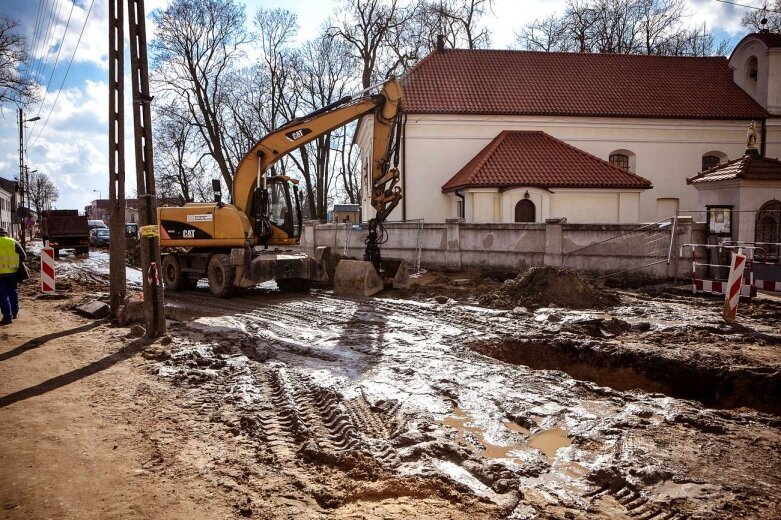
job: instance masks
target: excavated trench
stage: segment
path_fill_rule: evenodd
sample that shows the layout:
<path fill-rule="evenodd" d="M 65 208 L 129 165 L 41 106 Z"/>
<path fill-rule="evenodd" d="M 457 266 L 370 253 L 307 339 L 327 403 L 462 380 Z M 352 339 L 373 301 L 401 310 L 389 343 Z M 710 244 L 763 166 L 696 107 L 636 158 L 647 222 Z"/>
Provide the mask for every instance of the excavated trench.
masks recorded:
<path fill-rule="evenodd" d="M 474 342 L 468 345 L 474 351 L 489 357 L 516 365 L 523 365 L 535 370 L 553 370 L 565 372 L 574 379 L 588 381 L 620 391 L 635 390 L 664 394 L 671 397 L 698 401 L 709 408 L 728 408 L 749 407 L 760 411 L 781 415 L 781 375 L 777 369 L 760 367 L 723 366 L 719 364 L 693 363 L 692 358 L 680 359 L 652 355 L 648 351 L 623 348 L 617 345 L 563 338 L 527 338 L 523 339 L 496 339 Z"/>

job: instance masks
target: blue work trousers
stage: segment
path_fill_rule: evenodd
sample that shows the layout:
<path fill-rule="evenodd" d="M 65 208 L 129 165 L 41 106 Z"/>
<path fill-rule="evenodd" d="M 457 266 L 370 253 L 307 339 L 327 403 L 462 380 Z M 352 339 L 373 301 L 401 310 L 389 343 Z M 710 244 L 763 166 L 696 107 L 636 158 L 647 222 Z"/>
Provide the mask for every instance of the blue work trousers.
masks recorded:
<path fill-rule="evenodd" d="M 16 274 L 9 276 L 0 276 L 0 311 L 4 320 L 10 320 L 12 316 L 18 314 L 19 309 L 18 290 Z"/>

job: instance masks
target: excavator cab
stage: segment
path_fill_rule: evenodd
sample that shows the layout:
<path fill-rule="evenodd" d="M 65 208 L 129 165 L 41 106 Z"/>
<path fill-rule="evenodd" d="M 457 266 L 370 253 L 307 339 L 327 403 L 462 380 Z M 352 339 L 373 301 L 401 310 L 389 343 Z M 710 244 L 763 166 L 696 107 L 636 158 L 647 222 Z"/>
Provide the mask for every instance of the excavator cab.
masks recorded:
<path fill-rule="evenodd" d="M 301 234 L 302 223 L 298 181 L 285 176 L 267 176 L 265 182 L 254 189 L 252 207 L 250 213 L 253 217 L 253 232 L 259 245 L 273 246 L 288 245 L 295 245 Z"/>

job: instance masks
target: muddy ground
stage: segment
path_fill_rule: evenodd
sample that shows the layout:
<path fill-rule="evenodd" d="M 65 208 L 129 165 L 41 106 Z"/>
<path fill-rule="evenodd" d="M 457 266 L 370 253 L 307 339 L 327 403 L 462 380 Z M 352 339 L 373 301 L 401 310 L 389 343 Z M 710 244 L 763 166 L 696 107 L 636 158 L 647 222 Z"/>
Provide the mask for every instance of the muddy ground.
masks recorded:
<path fill-rule="evenodd" d="M 151 344 L 127 336 L 128 329 L 85 320 L 69 313 L 74 302 L 105 295 L 106 282 L 100 254 L 87 260 L 64 258 L 60 270 L 71 297 L 61 301 L 36 301 L 29 286 L 26 300 L 50 327 L 69 328 L 45 316 L 66 316 L 72 326 L 90 326 L 54 349 L 26 349 L 34 329 L 1 329 L 0 371 L 30 370 L 31 379 L 1 377 L 0 419 L 15 448 L 1 447 L 5 470 L 0 486 L 6 518 L 83 517 L 142 517 L 363 518 L 776 518 L 781 514 L 777 498 L 781 489 L 781 304 L 762 300 L 742 306 L 736 326 L 720 320 L 721 301 L 689 295 L 666 286 L 617 292 L 618 305 L 592 310 L 574 310 L 540 303 L 496 308 L 478 304 L 518 273 L 425 273 L 411 290 L 384 293 L 379 299 L 343 299 L 323 290 L 304 295 L 281 294 L 271 282 L 230 300 L 213 299 L 206 289 L 167 295 L 171 337 Z M 133 474 L 127 489 L 103 496 L 113 508 L 107 512 L 95 503 L 63 499 L 61 486 L 33 492 L 36 480 L 72 476 L 81 487 L 91 480 L 79 471 L 83 460 L 101 460 L 107 475 Z M 61 392 L 82 417 L 79 427 L 100 432 L 121 426 L 127 445 L 120 458 L 100 442 L 77 449 L 68 431 L 76 418 L 61 418 L 64 429 L 38 416 L 36 407 L 60 408 Z M 53 378 L 66 369 L 44 355 L 57 351 L 72 365 L 94 366 L 92 359 L 116 358 L 117 363 L 41 395 L 26 389 L 43 377 L 34 370 L 43 362 Z M 69 445 L 70 468 L 47 466 L 45 458 L 32 455 L 46 441 L 21 427 L 33 411 L 44 437 Z M 135 478 L 160 491 L 148 500 L 130 488 Z M 59 500 L 71 509 L 56 509 Z"/>

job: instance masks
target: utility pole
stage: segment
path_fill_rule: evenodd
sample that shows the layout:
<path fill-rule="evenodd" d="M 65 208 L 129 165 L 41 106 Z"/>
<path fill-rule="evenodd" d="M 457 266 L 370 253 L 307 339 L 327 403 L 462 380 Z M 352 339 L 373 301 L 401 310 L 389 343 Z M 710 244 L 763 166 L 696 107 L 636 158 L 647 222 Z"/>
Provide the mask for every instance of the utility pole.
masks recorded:
<path fill-rule="evenodd" d="M 18 111 L 19 119 L 19 180 L 20 202 L 19 206 L 21 210 L 17 209 L 17 213 L 20 219 L 22 233 L 21 242 L 23 249 L 26 245 L 26 220 L 29 216 L 29 212 L 25 211 L 25 193 L 28 189 L 29 175 L 25 181 L 24 146 L 24 123 L 40 120 L 39 116 L 24 120 L 23 109 L 19 107 Z"/>
<path fill-rule="evenodd" d="M 23 112 L 22 108 L 18 108 L 19 134 L 19 181 L 20 201 L 19 206 L 17 209 L 17 214 L 20 219 L 21 229 L 22 234 L 21 239 L 21 244 L 24 249 L 26 246 L 26 216 L 23 211 L 25 201 L 24 192 L 25 194 L 24 173 L 24 136 L 23 131 L 24 125 Z"/>
<path fill-rule="evenodd" d="M 125 199 L 124 116 L 124 31 L 123 0 L 109 0 L 109 158 L 109 205 L 111 210 L 109 251 L 110 257 L 110 312 L 114 318 L 126 296 L 126 270 Z M 102 193 L 98 192 L 102 198 Z"/>
<path fill-rule="evenodd" d="M 128 0 L 128 14 L 131 67 L 136 169 L 140 224 L 142 230 L 141 247 L 141 267 L 147 278 L 144 284 L 144 294 L 146 325 L 146 337 L 151 338 L 164 335 L 166 331 L 163 288 L 159 274 L 160 258 L 159 242 L 157 236 L 145 236 L 142 228 L 156 224 L 156 199 L 152 152 L 151 99 L 149 87 L 146 36 L 145 31 L 145 12 L 143 0 Z"/>

